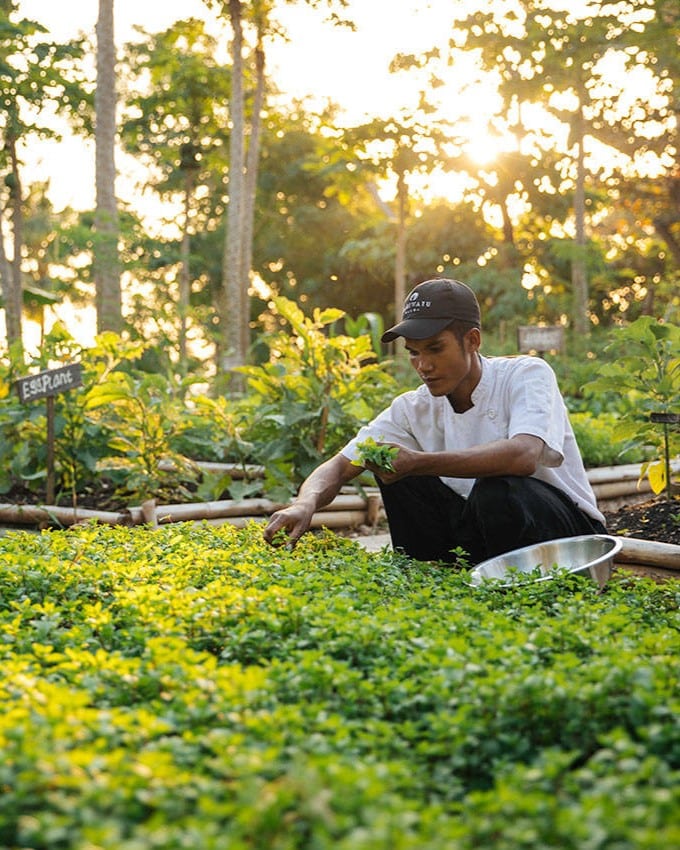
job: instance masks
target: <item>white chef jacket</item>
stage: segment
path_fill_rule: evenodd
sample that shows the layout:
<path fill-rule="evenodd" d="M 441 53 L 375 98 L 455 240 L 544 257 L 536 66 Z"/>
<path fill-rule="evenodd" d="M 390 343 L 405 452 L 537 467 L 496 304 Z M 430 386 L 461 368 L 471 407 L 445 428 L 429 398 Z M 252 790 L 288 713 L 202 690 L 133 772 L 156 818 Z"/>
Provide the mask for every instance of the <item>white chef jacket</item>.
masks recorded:
<path fill-rule="evenodd" d="M 534 476 L 558 488 L 566 494 L 589 516 L 604 522 L 586 473 L 564 402 L 553 370 L 543 359 L 531 356 L 499 357 L 486 358 L 480 355 L 482 370 L 481 378 L 471 397 L 472 408 L 457 414 L 446 396 L 433 397 L 425 385 L 396 397 L 390 406 L 361 430 L 341 451 L 351 461 L 358 457 L 357 444 L 370 437 L 379 442 L 392 443 L 414 450 L 428 452 L 456 451 L 523 434 L 539 437 L 545 444 Z M 474 479 L 441 476 L 442 482 L 466 499 L 474 484 Z"/>

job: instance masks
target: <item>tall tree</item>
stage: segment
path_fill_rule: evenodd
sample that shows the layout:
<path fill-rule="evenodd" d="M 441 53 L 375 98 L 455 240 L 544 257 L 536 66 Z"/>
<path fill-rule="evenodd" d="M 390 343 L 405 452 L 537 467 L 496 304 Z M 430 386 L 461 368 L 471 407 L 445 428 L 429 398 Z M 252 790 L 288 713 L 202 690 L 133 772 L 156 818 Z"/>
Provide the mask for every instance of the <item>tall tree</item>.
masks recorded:
<path fill-rule="evenodd" d="M 507 135 L 513 132 L 518 141 L 515 152 L 497 159 L 488 169 L 476 169 L 476 176 L 484 181 L 487 171 L 493 180 L 482 189 L 501 206 L 509 188 L 547 222 L 553 221 L 573 231 L 570 255 L 573 301 L 571 311 L 575 328 L 587 333 L 591 303 L 588 264 L 593 242 L 587 231 L 599 191 L 605 180 L 612 186 L 615 154 L 603 169 L 591 155 L 599 142 L 631 156 L 650 148 L 639 125 L 641 112 L 651 118 L 652 108 L 643 98 L 621 110 L 621 104 L 631 99 L 626 74 L 606 73 L 613 56 L 623 58 L 624 64 L 657 64 L 652 44 L 659 45 L 664 57 L 662 79 L 678 53 L 677 17 L 680 13 L 674 0 L 624 0 L 608 3 L 588 3 L 575 8 L 571 3 L 552 0 L 509 0 L 502 4 L 489 0 L 479 3 L 475 11 L 456 19 L 448 60 L 453 63 L 460 47 L 476 52 L 485 71 L 497 76 L 504 112 L 493 118 Z M 546 124 L 556 118 L 567 129 L 566 144 L 541 126 L 524 127 L 520 115 L 536 111 L 537 105 L 542 109 Z M 660 15 L 664 20 L 658 40 L 645 34 Z M 509 243 L 516 234 L 507 213 L 504 218 L 505 241 Z M 571 204 L 567 217 L 561 213 L 562 201 L 570 189 Z M 468 170 L 475 173 L 460 158 L 454 158 Z M 511 173 L 505 175 L 505 165 L 511 165 Z"/>
<path fill-rule="evenodd" d="M 119 233 L 118 207 L 116 195 L 116 166 L 115 162 L 116 130 L 116 57 L 114 29 L 114 0 L 99 0 L 98 15 L 96 27 L 97 49 L 97 77 L 95 97 L 96 197 L 95 229 L 96 235 L 94 260 L 98 330 L 120 330 L 123 324 L 121 294 L 121 273 L 118 249 Z"/>
<path fill-rule="evenodd" d="M 345 157 L 362 163 L 364 171 L 372 174 L 376 179 L 392 176 L 396 178 L 396 196 L 391 204 L 383 206 L 394 225 L 395 258 L 394 263 L 394 319 L 399 320 L 406 292 L 406 283 L 408 275 L 407 254 L 407 241 L 410 205 L 410 194 L 409 183 L 415 174 L 428 172 L 445 162 L 447 158 L 442 146 L 449 138 L 445 127 L 436 125 L 431 119 L 426 125 L 408 115 L 401 117 L 380 119 L 348 129 L 344 135 Z"/>
<path fill-rule="evenodd" d="M 243 21 L 243 5 L 241 0 L 228 0 L 228 12 L 232 30 L 232 82 L 230 103 L 231 119 L 231 130 L 229 138 L 229 171 L 227 220 L 223 262 L 223 306 L 220 317 L 221 327 L 221 356 L 219 365 L 222 372 L 227 372 L 234 366 L 245 363 L 247 358 L 246 340 L 243 331 L 243 324 L 249 314 L 247 288 L 249 271 L 243 268 L 244 251 L 246 195 L 245 104 L 244 96 Z M 260 116 L 253 116 L 256 121 Z"/>
<path fill-rule="evenodd" d="M 676 268 L 680 270 L 680 5 L 674 0 L 636 0 L 635 6 L 642 23 L 627 29 L 623 35 L 629 64 L 634 67 L 640 65 L 652 71 L 656 80 L 656 103 L 652 108 L 647 101 L 641 104 L 636 100 L 623 120 L 630 139 L 630 154 L 633 159 L 641 159 L 652 152 L 656 155 L 657 176 L 651 178 L 634 178 L 637 197 L 644 202 L 646 216 L 672 254 Z M 641 106 L 645 119 L 640 121 Z"/>
<path fill-rule="evenodd" d="M 208 33 L 204 23 L 196 19 L 188 19 L 177 23 L 161 33 L 144 35 L 143 40 L 125 46 L 129 92 L 125 100 L 125 116 L 121 130 L 121 139 L 127 150 L 141 157 L 148 167 L 146 187 L 150 187 L 164 199 L 179 200 L 183 212 L 178 223 L 181 230 L 179 265 L 179 291 L 176 297 L 179 317 L 179 364 L 183 372 L 186 367 L 192 285 L 196 277 L 192 265 L 192 246 L 197 229 L 207 226 L 209 200 L 215 196 L 226 161 L 221 131 L 228 121 L 227 105 L 231 87 L 231 68 L 218 62 L 217 38 Z"/>
<path fill-rule="evenodd" d="M 264 38 L 280 31 L 272 18 L 276 0 L 205 0 L 209 6 L 218 10 L 230 23 L 232 32 L 230 48 L 233 74 L 230 104 L 230 121 L 227 225 L 223 258 L 223 288 L 220 318 L 222 347 L 219 366 L 222 372 L 228 372 L 232 367 L 246 362 L 249 343 L 249 294 L 251 269 L 247 266 L 252 254 L 254 199 L 256 188 L 256 168 L 259 157 L 259 141 L 266 80 Z M 331 10 L 331 23 L 347 25 L 347 21 L 339 20 L 333 9 L 347 7 L 347 0 L 304 0 L 308 5 L 314 7 L 325 5 Z M 244 54 L 247 46 L 246 26 L 255 32 L 255 46 L 248 57 Z"/>
<path fill-rule="evenodd" d="M 587 126 L 586 116 L 596 95 L 593 85 L 596 65 L 611 48 L 622 29 L 615 8 L 603 5 L 572 12 L 568 3 L 563 9 L 548 0 L 523 0 L 509 3 L 500 15 L 495 7 L 483 12 L 478 11 L 455 23 L 465 31 L 465 47 L 478 50 L 484 68 L 499 75 L 499 90 L 508 104 L 515 100 L 518 104 L 540 103 L 549 112 L 569 126 L 570 177 L 573 188 L 572 214 L 575 233 L 572 255 L 573 319 L 575 330 L 582 334 L 588 332 L 588 284 L 586 266 L 586 206 L 585 202 Z"/>
<path fill-rule="evenodd" d="M 245 190 L 243 199 L 242 222 L 242 234 L 243 246 L 241 258 L 241 278 L 250 280 L 253 258 L 253 245 L 255 210 L 260 156 L 262 125 L 262 117 L 265 104 L 266 84 L 264 39 L 267 24 L 268 6 L 263 4 L 255 9 L 254 14 L 256 41 L 254 48 L 254 87 L 250 136 L 245 159 Z M 250 345 L 250 311 L 247 299 L 242 313 L 241 334 L 241 350 L 247 352 Z"/>
<path fill-rule="evenodd" d="M 632 80 L 617 97 L 612 95 L 590 122 L 599 138 L 616 146 L 628 154 L 629 160 L 619 172 L 609 198 L 612 208 L 606 222 L 609 226 L 610 241 L 607 247 L 609 270 L 616 273 L 616 281 L 603 305 L 605 309 L 622 311 L 628 318 L 635 318 L 640 312 L 672 319 L 678 315 L 677 294 L 680 281 L 680 6 L 673 0 L 632 0 L 628 5 L 634 10 L 624 20 L 627 25 L 621 37 L 625 52 L 620 63 L 619 78 Z"/>
<path fill-rule="evenodd" d="M 53 112 L 83 120 L 86 113 L 83 107 L 88 98 L 83 85 L 84 78 L 78 63 L 83 54 L 81 42 L 59 44 L 43 38 L 46 30 L 38 23 L 25 19 L 15 21 L 16 3 L 10 0 L 0 2 L 0 168 L 4 177 L 5 190 L 0 196 L 0 221 L 4 235 L 9 238 L 10 233 L 5 231 L 5 223 L 11 224 L 12 257 L 8 256 L 3 243 L 0 273 L 6 318 L 8 344 L 22 346 L 22 271 L 24 231 L 24 194 L 22 180 L 22 159 L 25 146 L 34 138 L 58 138 L 58 133 L 44 117 Z"/>
<path fill-rule="evenodd" d="M 364 179 L 372 176 L 358 167 L 348 171 L 346 157 L 337 138 L 328 135 L 328 127 L 334 125 L 336 113 L 325 111 L 322 117 L 306 112 L 300 104 L 295 104 L 288 111 L 268 109 L 263 131 L 254 244 L 254 273 L 276 291 L 315 306 L 338 306 L 354 315 L 359 311 L 381 309 L 391 298 L 394 237 L 392 221 L 384 227 L 386 235 L 378 250 L 375 242 L 364 251 L 353 247 L 385 222 L 385 213 L 378 211 Z M 373 263 L 375 253 L 387 254 L 386 260 Z M 371 280 L 371 287 L 366 286 L 367 277 Z"/>

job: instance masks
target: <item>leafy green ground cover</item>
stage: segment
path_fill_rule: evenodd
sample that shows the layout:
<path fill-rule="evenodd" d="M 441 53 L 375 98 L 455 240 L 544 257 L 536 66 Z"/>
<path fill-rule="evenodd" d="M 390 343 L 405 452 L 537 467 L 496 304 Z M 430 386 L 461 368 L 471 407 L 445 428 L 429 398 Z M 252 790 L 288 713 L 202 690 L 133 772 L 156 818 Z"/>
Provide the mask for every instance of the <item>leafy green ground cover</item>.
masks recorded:
<path fill-rule="evenodd" d="M 677 581 L 663 584 L 617 575 L 602 594 L 586 578 L 568 577 L 506 591 L 468 586 L 465 574 L 405 561 L 393 553 L 367 554 L 355 542 L 329 534 L 304 539 L 293 552 L 267 548 L 256 525 L 240 530 L 203 525 L 171 525 L 155 530 L 90 526 L 34 535 L 19 533 L 0 539 L 0 602 L 2 662 L 0 685 L 0 847 L 39 850 L 148 850 L 154 848 L 261 850 L 446 850 L 450 848 L 665 850 L 680 845 L 680 649 Z"/>

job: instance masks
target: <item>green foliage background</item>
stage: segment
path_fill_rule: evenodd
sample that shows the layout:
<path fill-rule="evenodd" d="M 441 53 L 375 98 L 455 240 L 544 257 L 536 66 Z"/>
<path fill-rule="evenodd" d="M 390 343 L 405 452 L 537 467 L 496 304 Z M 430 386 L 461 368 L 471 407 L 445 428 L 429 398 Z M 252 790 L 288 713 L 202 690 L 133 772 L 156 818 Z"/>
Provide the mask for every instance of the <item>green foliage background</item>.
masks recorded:
<path fill-rule="evenodd" d="M 470 588 L 464 576 L 429 564 L 408 563 L 391 553 L 368 554 L 352 541 L 329 534 L 305 538 L 293 552 L 268 548 L 255 524 L 245 529 L 186 524 L 152 530 L 88 526 L 64 532 L 8 535 L 0 540 L 0 699 L 0 846 L 38 850 L 137 850 L 141 848 L 206 848 L 317 850 L 438 850 L 454 848 L 667 850 L 680 842 L 680 649 L 677 581 L 661 585 L 620 574 L 599 594 L 595 584 L 579 576 L 505 590 Z"/>
<path fill-rule="evenodd" d="M 654 492 L 667 491 L 668 499 L 672 498 L 672 483 L 671 460 L 680 450 L 680 429 L 675 425 L 660 426 L 652 421 L 653 414 L 666 414 L 677 415 L 680 410 L 680 326 L 672 323 L 661 323 L 649 316 L 643 316 L 613 336 L 607 352 L 611 355 L 609 361 L 603 364 L 598 377 L 588 386 L 592 393 L 627 393 L 631 403 L 614 430 L 614 435 L 627 441 L 629 445 L 640 445 L 652 447 L 655 459 L 646 468 Z"/>
<path fill-rule="evenodd" d="M 84 387 L 55 397 L 57 503 L 96 503 L 96 507 L 123 506 L 153 498 L 161 502 L 199 501 L 264 495 L 278 501 L 288 501 L 311 470 L 342 447 L 361 427 L 402 392 L 419 383 L 414 371 L 398 356 L 388 360 L 373 348 L 380 325 L 372 313 L 353 319 L 338 309 L 314 309 L 307 316 L 295 302 L 278 295 L 269 302 L 263 321 L 260 364 L 240 368 L 248 383 L 244 394 L 218 394 L 202 374 L 183 376 L 153 356 L 157 350 L 140 339 L 101 334 L 92 348 L 84 349 L 61 326 L 55 326 L 29 370 L 43 369 L 56 363 L 82 362 Z M 669 361 L 662 369 L 652 353 L 634 352 L 630 344 L 626 360 L 602 364 L 603 338 L 596 341 L 590 356 L 580 351 L 550 357 L 565 397 L 586 467 L 647 462 L 658 456 L 662 432 L 644 420 L 652 409 L 674 410 L 677 402 L 677 328 L 645 318 L 607 337 L 623 345 L 631 335 L 659 333 Z M 44 404 L 22 404 L 11 388 L 19 370 L 11 359 L 0 366 L 0 488 L 9 500 L 43 501 L 46 472 L 46 424 Z M 199 461 L 215 461 L 240 466 L 247 478 L 201 471 Z M 248 466 L 264 467 L 264 478 L 248 478 Z M 504 345 L 492 338 L 485 351 L 504 353 Z M 678 454 L 674 435 L 668 444 L 671 458 Z"/>

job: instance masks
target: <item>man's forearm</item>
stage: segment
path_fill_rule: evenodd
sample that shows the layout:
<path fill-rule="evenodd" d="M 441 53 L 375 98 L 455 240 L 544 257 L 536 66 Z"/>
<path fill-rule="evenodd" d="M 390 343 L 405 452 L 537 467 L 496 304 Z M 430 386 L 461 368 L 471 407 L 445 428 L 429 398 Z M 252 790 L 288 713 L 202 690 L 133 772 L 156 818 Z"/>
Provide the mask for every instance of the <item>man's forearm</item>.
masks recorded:
<path fill-rule="evenodd" d="M 412 468 L 405 470 L 406 474 L 427 475 L 435 475 L 445 477 L 474 478 L 501 475 L 531 475 L 536 470 L 542 450 L 543 443 L 539 438 L 528 435 L 519 435 L 511 439 L 501 440 L 456 452 L 415 453 L 411 458 Z"/>
<path fill-rule="evenodd" d="M 361 468 L 354 466 L 345 458 L 341 455 L 337 455 L 316 468 L 302 484 L 295 501 L 310 506 L 315 511 L 329 504 L 339 492 L 342 486 L 361 472 Z"/>

